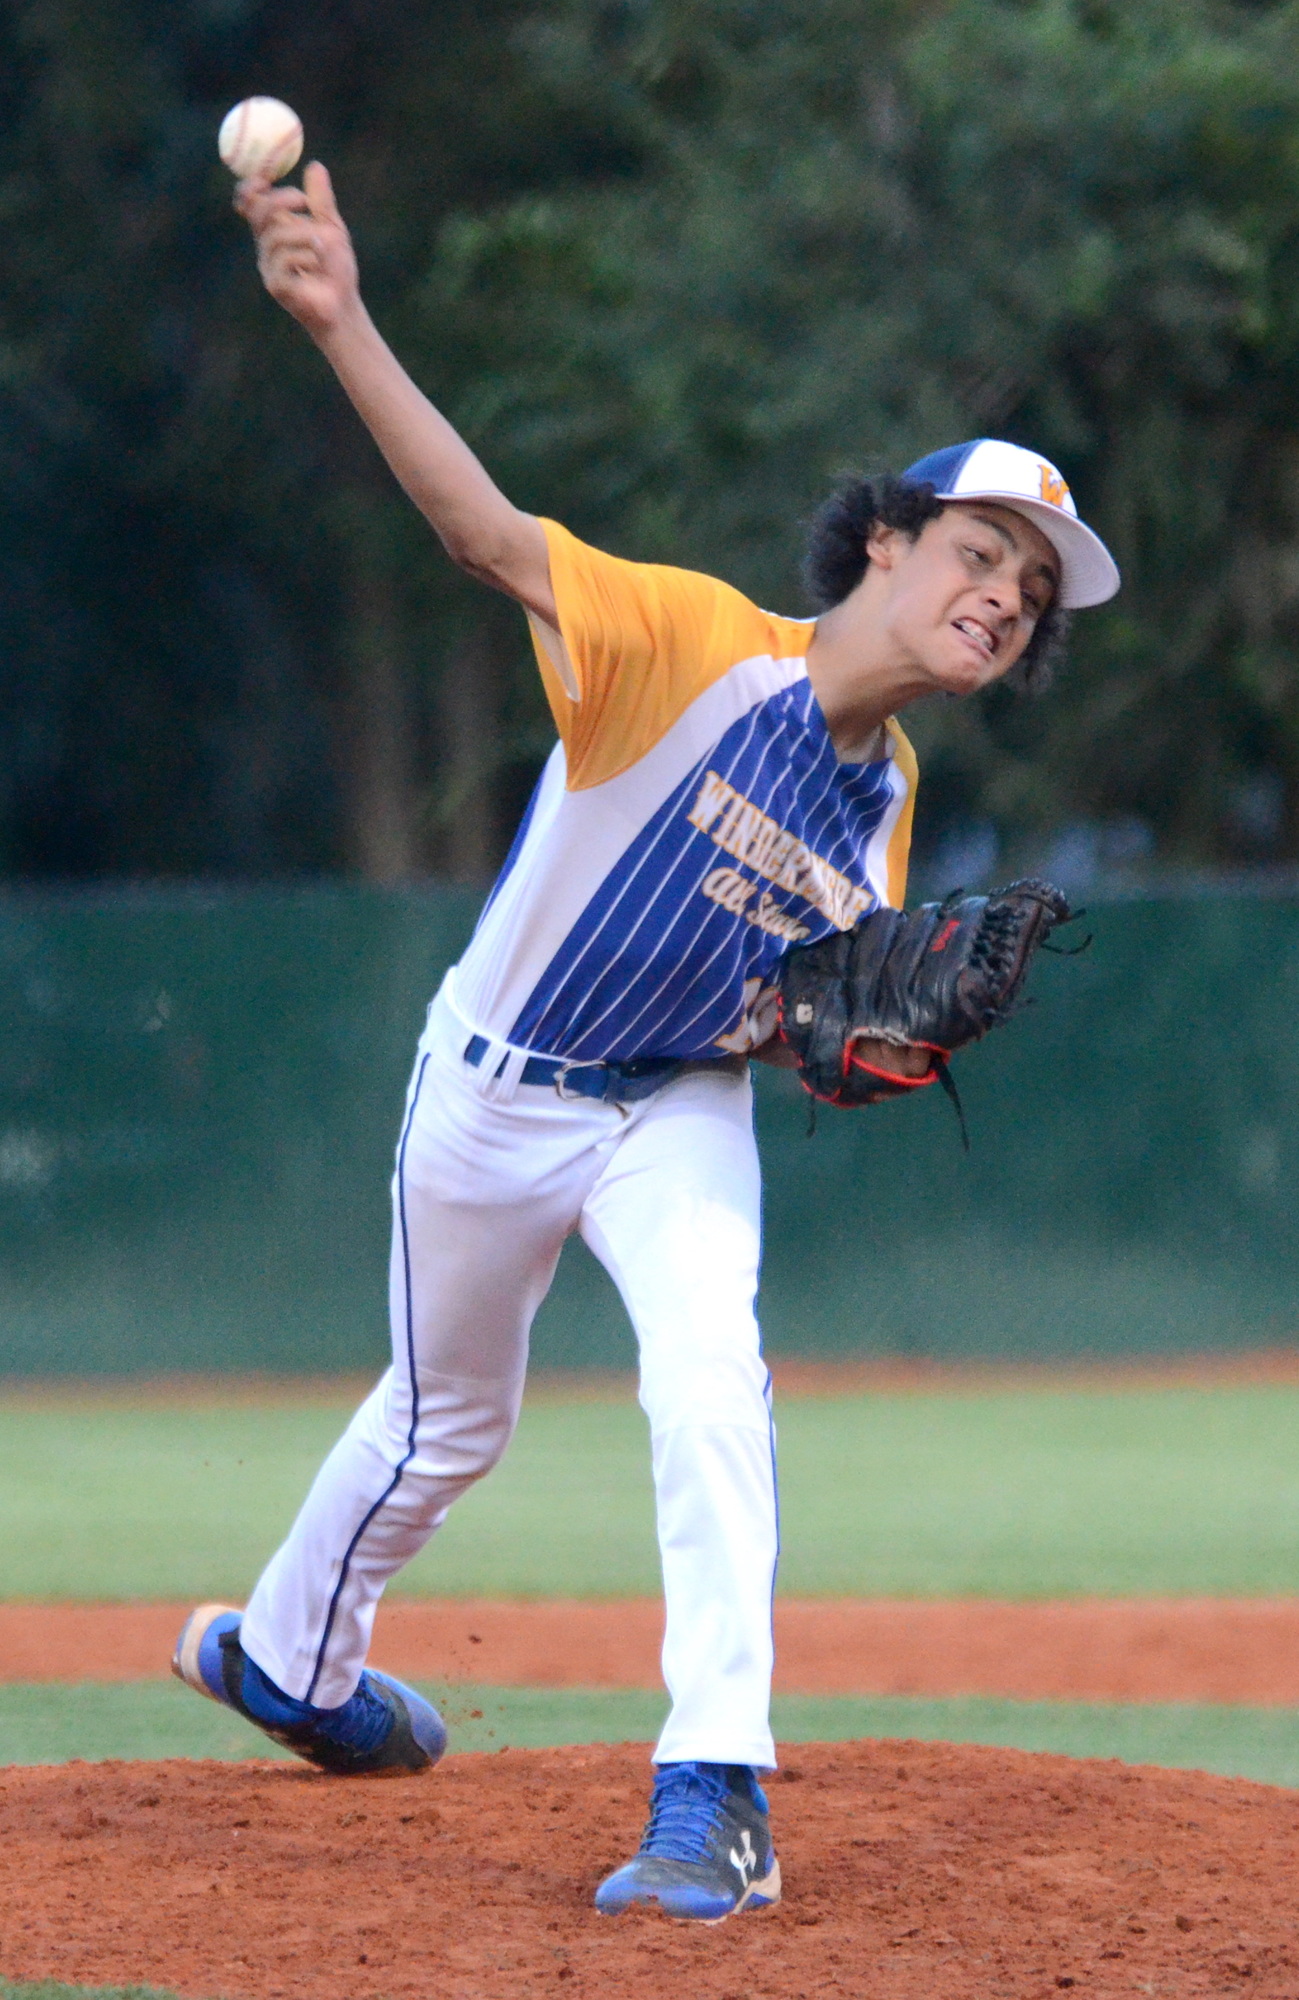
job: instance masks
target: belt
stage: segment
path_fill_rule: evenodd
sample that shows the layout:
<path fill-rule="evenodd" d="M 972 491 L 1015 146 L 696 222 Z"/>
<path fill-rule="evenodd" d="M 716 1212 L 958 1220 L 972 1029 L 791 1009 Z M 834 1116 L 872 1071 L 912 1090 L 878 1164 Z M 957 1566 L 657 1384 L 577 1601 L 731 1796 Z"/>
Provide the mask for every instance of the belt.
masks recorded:
<path fill-rule="evenodd" d="M 733 1059 L 724 1057 L 718 1059 L 640 1058 L 625 1062 L 580 1062 L 534 1055 L 527 1058 L 519 1078 L 521 1085 L 553 1086 L 562 1100 L 581 1098 L 618 1103 L 635 1102 L 647 1097 L 684 1072 L 736 1067 Z M 464 1061 L 477 1069 L 490 1045 L 484 1036 L 474 1035 L 463 1050 Z"/>

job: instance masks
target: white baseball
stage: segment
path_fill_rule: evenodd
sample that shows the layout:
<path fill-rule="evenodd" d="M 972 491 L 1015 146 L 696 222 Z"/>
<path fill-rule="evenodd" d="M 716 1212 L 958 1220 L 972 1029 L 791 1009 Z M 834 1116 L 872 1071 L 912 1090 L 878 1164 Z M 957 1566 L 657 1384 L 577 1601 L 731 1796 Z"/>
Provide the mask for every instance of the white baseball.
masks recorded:
<path fill-rule="evenodd" d="M 304 135 L 301 120 L 288 105 L 272 97 L 253 96 L 235 105 L 224 118 L 218 134 L 218 148 L 222 161 L 237 178 L 264 177 L 275 182 L 295 167 L 302 153 Z"/>

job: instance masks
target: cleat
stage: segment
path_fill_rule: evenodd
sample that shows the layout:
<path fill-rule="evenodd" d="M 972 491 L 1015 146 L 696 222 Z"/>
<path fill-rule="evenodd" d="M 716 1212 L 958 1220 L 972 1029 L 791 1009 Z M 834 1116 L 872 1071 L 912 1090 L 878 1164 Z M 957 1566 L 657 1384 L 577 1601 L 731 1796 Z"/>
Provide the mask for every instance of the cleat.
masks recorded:
<path fill-rule="evenodd" d="M 596 1891 L 595 1906 L 604 1915 L 618 1915 L 637 1904 L 648 1904 L 677 1919 L 717 1923 L 734 1914 L 769 1907 L 781 1899 L 780 1869 L 771 1842 L 767 1801 L 751 1767 L 698 1762 L 661 1765 L 655 1778 L 649 1819 L 638 1855 L 604 1880 Z"/>
<path fill-rule="evenodd" d="M 358 1775 L 383 1771 L 422 1771 L 437 1763 L 446 1748 L 446 1729 L 438 1712 L 416 1692 L 387 1675 L 366 1668 L 354 1693 L 339 1709 L 318 1708 L 284 1694 L 243 1651 L 240 1641 L 241 1613 L 232 1607 L 208 1603 L 193 1611 L 178 1637 L 171 1671 L 188 1686 L 236 1712 L 295 1754 L 336 1775 Z"/>

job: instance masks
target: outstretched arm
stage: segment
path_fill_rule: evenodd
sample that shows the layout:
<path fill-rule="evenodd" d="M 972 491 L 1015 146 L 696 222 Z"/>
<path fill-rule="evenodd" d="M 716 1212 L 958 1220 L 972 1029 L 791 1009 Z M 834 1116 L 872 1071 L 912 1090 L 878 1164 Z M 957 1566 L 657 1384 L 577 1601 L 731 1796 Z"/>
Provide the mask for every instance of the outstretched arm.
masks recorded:
<path fill-rule="evenodd" d="M 306 168 L 303 188 L 272 188 L 265 180 L 240 182 L 235 205 L 249 223 L 256 241 L 259 269 L 268 292 L 306 329 L 328 360 L 401 485 L 438 534 L 451 558 L 467 571 L 518 600 L 549 627 L 557 623 L 545 535 L 537 519 L 514 506 L 498 488 L 468 446 L 416 386 L 374 327 L 360 296 L 356 259 L 325 168 L 316 162 Z"/>

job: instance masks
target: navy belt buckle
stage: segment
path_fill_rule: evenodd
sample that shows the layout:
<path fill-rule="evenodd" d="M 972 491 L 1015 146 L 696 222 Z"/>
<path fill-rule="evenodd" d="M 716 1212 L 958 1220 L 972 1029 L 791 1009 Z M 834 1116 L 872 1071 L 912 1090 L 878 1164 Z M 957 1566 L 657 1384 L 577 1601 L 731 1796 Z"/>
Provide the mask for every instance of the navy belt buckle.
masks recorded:
<path fill-rule="evenodd" d="M 566 1087 L 568 1075 L 575 1070 L 601 1069 L 605 1072 L 604 1084 L 597 1097 L 602 1101 L 607 1095 L 610 1065 L 597 1060 L 575 1061 L 565 1060 L 558 1064 L 553 1079 L 555 1091 L 562 1101 L 577 1101 L 594 1097 L 597 1093 L 576 1089 L 570 1092 Z"/>
<path fill-rule="evenodd" d="M 624 1064 L 598 1059 L 579 1060 L 528 1055 L 520 1079 L 526 1086 L 554 1087 L 561 1101 L 635 1102 L 653 1093 L 686 1066 L 681 1060 L 666 1058 L 636 1058 Z M 473 1035 L 463 1051 L 463 1059 L 473 1067 L 480 1066 L 490 1044 L 484 1036 Z M 588 1077 L 588 1087 L 572 1087 L 568 1080 L 574 1072 L 599 1072 Z"/>

